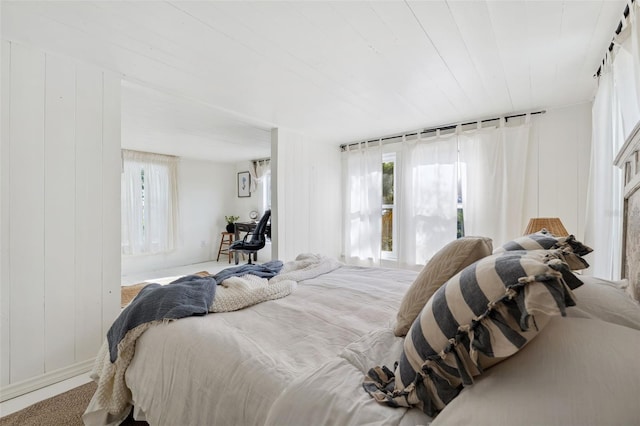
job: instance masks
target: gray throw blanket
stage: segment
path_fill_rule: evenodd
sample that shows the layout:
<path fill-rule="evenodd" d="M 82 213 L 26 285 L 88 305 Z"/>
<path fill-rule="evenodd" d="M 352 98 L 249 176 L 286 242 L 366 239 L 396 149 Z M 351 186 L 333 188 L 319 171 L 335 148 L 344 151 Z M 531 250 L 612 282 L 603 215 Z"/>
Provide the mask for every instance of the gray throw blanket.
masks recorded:
<path fill-rule="evenodd" d="M 242 276 L 248 274 L 259 276 L 259 277 L 268 279 L 278 274 L 283 267 L 283 263 L 277 259 L 263 264 L 247 264 L 224 269 L 214 276 L 218 284 L 221 284 L 224 280 L 233 276 Z"/>
<path fill-rule="evenodd" d="M 154 283 L 145 286 L 129 305 L 125 308 L 114 322 L 108 332 L 107 336 L 111 363 L 115 362 L 118 356 L 118 345 L 128 331 L 144 323 L 161 320 L 172 320 L 192 316 L 199 316 L 206 315 L 215 296 L 216 285 L 233 276 L 241 276 L 249 274 L 256 275 L 262 278 L 271 278 L 279 273 L 283 265 L 281 261 L 276 260 L 261 264 L 249 264 L 225 269 L 214 276 L 206 276 L 190 275 L 179 278 L 168 285 L 162 285 Z"/>

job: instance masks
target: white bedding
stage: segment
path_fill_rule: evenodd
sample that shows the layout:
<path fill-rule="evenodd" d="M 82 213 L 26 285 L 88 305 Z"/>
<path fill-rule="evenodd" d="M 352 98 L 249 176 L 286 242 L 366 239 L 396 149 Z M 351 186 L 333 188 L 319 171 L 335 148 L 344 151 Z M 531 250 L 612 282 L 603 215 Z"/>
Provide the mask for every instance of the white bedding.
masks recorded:
<path fill-rule="evenodd" d="M 520 353 L 487 370 L 472 386 L 466 388 L 433 420 L 417 409 L 393 408 L 376 403 L 362 388 L 364 376 L 371 367 L 378 365 L 392 366 L 400 357 L 404 340 L 393 333 L 397 310 L 404 293 L 417 275 L 413 271 L 343 266 L 328 273 L 299 282 L 296 291 L 285 298 L 266 302 L 238 311 L 188 318 L 151 327 L 138 340 L 135 355 L 126 373 L 126 384 L 131 389 L 135 418 L 156 425 L 332 425 L 479 425 L 560 424 L 565 425 L 632 424 L 629 420 L 640 419 L 640 410 L 634 400 L 640 392 L 640 373 L 636 361 L 640 348 L 640 306 L 612 282 L 584 277 L 585 285 L 575 290 L 578 306 L 568 309 L 568 318 L 556 318 Z"/>
<path fill-rule="evenodd" d="M 361 268 L 345 266 L 317 278 L 300 282 L 295 292 L 283 299 L 266 302 L 238 311 L 183 319 L 149 328 L 138 341 L 135 356 L 126 373 L 125 379 L 131 391 L 136 416 L 154 425 L 177 425 L 231 424 L 254 425 L 263 424 L 272 404 L 291 382 L 330 361 L 348 345 L 373 330 L 385 327 L 390 329 L 402 297 L 417 274 L 412 271 Z"/>
<path fill-rule="evenodd" d="M 427 425 L 432 419 L 417 409 L 398 408 L 394 409 L 376 402 L 364 390 L 362 386 L 364 376 L 373 365 L 382 364 L 392 366 L 399 358 L 402 351 L 403 338 L 395 336 L 392 328 L 387 327 L 373 331 L 349 345 L 337 355 L 315 370 L 299 377 L 288 386 L 280 395 L 274 403 L 265 422 L 266 426 L 300 425 L 302 420 L 306 420 L 303 424 L 324 425 Z"/>

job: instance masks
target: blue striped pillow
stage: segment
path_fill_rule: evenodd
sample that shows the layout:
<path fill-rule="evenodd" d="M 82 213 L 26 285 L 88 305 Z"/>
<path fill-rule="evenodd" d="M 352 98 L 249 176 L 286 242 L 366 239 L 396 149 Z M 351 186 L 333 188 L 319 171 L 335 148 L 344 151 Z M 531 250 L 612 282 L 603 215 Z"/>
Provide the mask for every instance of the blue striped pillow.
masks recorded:
<path fill-rule="evenodd" d="M 452 278 L 432 296 L 411 327 L 404 342 L 404 350 L 394 372 L 385 367 L 376 367 L 370 370 L 364 382 L 364 388 L 379 402 L 392 406 L 419 407 L 428 415 L 434 416 L 459 393 L 463 386 L 471 385 L 474 377 L 489 367 L 521 350 L 546 324 L 551 316 L 565 315 L 565 306 L 575 305 L 571 291 L 562 275 L 571 274 L 566 264 L 553 251 L 541 250 L 528 251 L 520 250 L 493 254 L 469 266 Z"/>

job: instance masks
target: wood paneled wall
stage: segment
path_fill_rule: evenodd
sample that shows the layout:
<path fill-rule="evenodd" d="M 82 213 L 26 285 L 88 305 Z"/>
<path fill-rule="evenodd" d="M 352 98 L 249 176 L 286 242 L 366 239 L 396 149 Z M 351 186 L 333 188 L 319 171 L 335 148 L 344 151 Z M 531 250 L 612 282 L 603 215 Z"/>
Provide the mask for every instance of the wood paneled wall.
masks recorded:
<path fill-rule="evenodd" d="M 587 194 L 590 165 L 591 141 L 591 103 L 583 103 L 562 108 L 550 109 L 544 114 L 532 117 L 532 130 L 526 167 L 527 173 L 524 203 L 524 215 L 522 219 L 522 231 L 526 228 L 529 218 L 536 217 L 559 217 L 568 231 L 583 242 L 586 222 Z"/>
<path fill-rule="evenodd" d="M 2 310 L 1 327 L 0 396 L 3 400 L 77 374 L 90 368 L 110 324 L 119 312 L 120 262 L 120 76 L 17 43 L 2 41 L 2 88 L 1 213 L 0 266 Z"/>
<path fill-rule="evenodd" d="M 342 199 L 341 194 L 341 170 L 340 151 L 336 146 L 324 144 L 289 129 L 279 128 L 272 130 L 272 148 L 271 159 L 272 181 L 272 258 L 286 261 L 293 260 L 299 253 L 319 253 L 336 258 L 340 256 Z"/>

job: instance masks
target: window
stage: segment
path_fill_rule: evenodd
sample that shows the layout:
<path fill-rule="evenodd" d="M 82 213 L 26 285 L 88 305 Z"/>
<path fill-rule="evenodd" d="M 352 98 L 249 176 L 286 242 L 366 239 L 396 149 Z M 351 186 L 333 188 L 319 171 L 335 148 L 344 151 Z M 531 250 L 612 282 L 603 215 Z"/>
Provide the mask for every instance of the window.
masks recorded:
<path fill-rule="evenodd" d="M 382 202 L 381 253 L 381 257 L 387 259 L 395 258 L 396 246 L 396 219 L 394 218 L 395 200 L 395 190 L 396 176 L 395 174 L 396 156 L 394 152 L 383 154 L 382 171 Z"/>
<path fill-rule="evenodd" d="M 464 226 L 463 201 L 462 179 L 462 175 L 464 175 L 465 165 L 461 163 L 458 158 L 457 166 L 457 170 L 458 174 L 457 179 L 457 238 L 465 237 Z M 459 159 L 459 152 L 458 157 Z"/>
<path fill-rule="evenodd" d="M 121 252 L 126 255 L 149 254 L 168 252 L 175 249 L 177 213 L 177 184 L 176 180 L 177 158 L 163 155 L 123 150 L 123 172 L 121 182 L 121 212 L 122 218 L 121 241 Z"/>

